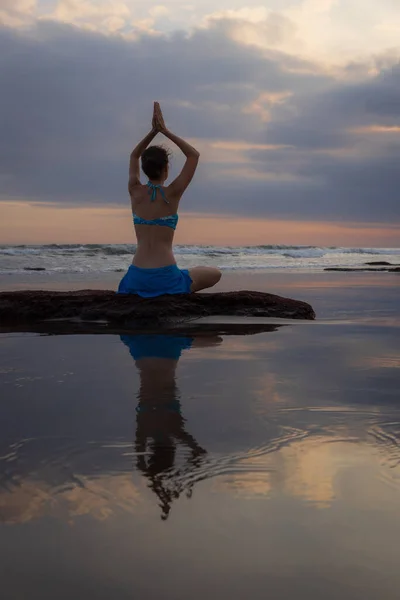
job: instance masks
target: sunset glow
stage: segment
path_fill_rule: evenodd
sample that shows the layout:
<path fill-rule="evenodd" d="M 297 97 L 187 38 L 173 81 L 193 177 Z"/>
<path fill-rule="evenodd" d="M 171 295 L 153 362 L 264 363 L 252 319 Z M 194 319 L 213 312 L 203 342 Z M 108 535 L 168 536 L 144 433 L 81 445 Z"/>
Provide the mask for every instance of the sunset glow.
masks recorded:
<path fill-rule="evenodd" d="M 177 244 L 234 245 L 245 245 L 292 244 L 307 245 L 312 238 L 314 245 L 361 246 L 367 238 L 372 246 L 395 247 L 398 242 L 398 227 L 365 225 L 359 226 L 355 223 L 343 223 L 257 219 L 253 219 L 222 215 L 181 212 L 180 227 L 177 231 L 175 239 Z M 0 207 L 0 238 L 4 244 L 83 243 L 130 243 L 135 242 L 130 209 L 116 208 L 87 208 L 44 206 L 32 206 L 21 203 L 3 203 Z"/>

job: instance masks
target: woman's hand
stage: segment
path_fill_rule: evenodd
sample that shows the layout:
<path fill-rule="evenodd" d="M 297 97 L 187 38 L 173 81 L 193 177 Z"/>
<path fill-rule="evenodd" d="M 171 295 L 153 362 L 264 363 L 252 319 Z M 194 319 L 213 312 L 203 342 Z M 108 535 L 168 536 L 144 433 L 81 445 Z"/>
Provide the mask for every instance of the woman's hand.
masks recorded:
<path fill-rule="evenodd" d="M 156 104 L 159 104 L 155 102 L 154 103 L 153 113 L 152 122 L 152 130 L 159 132 L 158 126 L 156 108 Z"/>
<path fill-rule="evenodd" d="M 162 112 L 160 106 L 158 102 L 154 102 L 154 107 L 152 125 L 158 132 L 164 133 L 168 130 L 165 124 Z"/>

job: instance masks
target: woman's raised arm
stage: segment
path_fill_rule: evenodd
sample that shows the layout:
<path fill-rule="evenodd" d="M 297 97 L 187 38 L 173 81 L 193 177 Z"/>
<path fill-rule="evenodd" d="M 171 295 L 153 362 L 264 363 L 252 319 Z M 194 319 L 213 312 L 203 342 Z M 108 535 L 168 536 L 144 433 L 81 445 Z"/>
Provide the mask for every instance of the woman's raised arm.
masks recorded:
<path fill-rule="evenodd" d="M 168 187 L 172 194 L 180 197 L 189 185 L 194 175 L 199 161 L 200 153 L 183 139 L 177 136 L 168 130 L 161 132 L 179 147 L 186 156 L 186 160 L 181 172 L 176 178 Z"/>
<path fill-rule="evenodd" d="M 141 184 L 140 179 L 140 171 L 139 160 L 142 154 L 147 147 L 152 141 L 157 134 L 158 130 L 154 125 L 154 118 L 153 121 L 153 126 L 151 130 L 137 145 L 132 152 L 130 156 L 129 173 L 129 181 L 128 188 L 131 193 L 132 188 L 136 186 Z"/>
<path fill-rule="evenodd" d="M 154 110 L 155 118 L 155 123 L 156 129 L 165 135 L 169 139 L 178 146 L 178 148 L 186 155 L 186 162 L 181 172 L 178 176 L 168 187 L 169 191 L 174 195 L 181 196 L 192 180 L 198 164 L 200 154 L 197 150 L 184 140 L 167 129 L 163 117 L 159 104 L 156 101 Z"/>

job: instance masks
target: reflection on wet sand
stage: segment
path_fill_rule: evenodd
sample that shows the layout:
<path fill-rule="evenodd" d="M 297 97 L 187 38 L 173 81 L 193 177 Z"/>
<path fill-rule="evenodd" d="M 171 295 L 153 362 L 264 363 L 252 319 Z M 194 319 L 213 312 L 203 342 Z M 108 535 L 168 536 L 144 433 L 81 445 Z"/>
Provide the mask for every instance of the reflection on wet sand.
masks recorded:
<path fill-rule="evenodd" d="M 222 340 L 217 336 L 210 336 L 193 338 L 174 336 L 152 335 L 125 335 L 120 338 L 128 347 L 140 375 L 136 423 L 135 449 L 136 455 L 136 467 L 148 480 L 150 489 L 157 495 L 161 511 L 161 519 L 167 519 L 174 500 L 179 498 L 185 492 L 187 497 L 191 497 L 194 480 L 184 476 L 199 467 L 206 451 L 186 429 L 186 422 L 183 416 L 176 372 L 179 359 L 183 350 L 193 347 L 205 347 L 217 345 Z M 177 468 L 176 459 L 178 447 L 182 449 L 186 455 L 184 464 Z"/>
<path fill-rule="evenodd" d="M 134 360 L 140 379 L 137 395 L 135 440 L 133 445 L 129 442 L 89 442 L 71 450 L 70 440 L 57 440 L 55 447 L 50 436 L 48 442 L 52 445 L 43 447 L 40 439 L 27 439 L 10 445 L 5 455 L 0 457 L 0 461 L 5 467 L 0 478 L 0 523 L 14 524 L 23 523 L 50 515 L 68 519 L 89 514 L 97 520 L 107 519 L 119 509 L 134 513 L 144 498 L 139 484 L 134 484 L 132 471 L 121 472 L 115 461 L 124 457 L 134 458 L 134 466 L 144 475 L 150 489 L 156 494 L 161 510 L 161 517 L 164 521 L 168 516 L 173 502 L 183 493 L 190 498 L 194 482 L 189 475 L 199 467 L 206 452 L 186 428 L 186 422 L 181 409 L 181 401 L 176 372 L 179 359 L 183 350 L 191 348 L 208 348 L 220 344 L 223 338 L 208 334 L 191 338 L 160 335 L 125 335 L 120 338 L 128 348 Z M 177 450 L 182 450 L 186 460 L 177 467 Z M 102 464 L 102 473 L 93 472 L 93 465 Z M 47 455 L 42 456 L 43 449 Z"/>
<path fill-rule="evenodd" d="M 363 507 L 370 507 L 372 498 L 383 508 L 393 502 L 389 491 L 400 488 L 398 441 L 393 449 L 381 445 L 381 440 L 353 439 L 349 430 L 347 439 L 338 435 L 302 435 L 272 440 L 267 446 L 217 458 L 210 457 L 188 432 L 179 433 L 180 425 L 163 427 L 163 441 L 158 436 L 154 420 L 151 425 L 138 424 L 139 436 L 136 441 L 136 466 L 148 482 L 148 486 L 157 497 L 163 520 L 167 519 L 173 502 L 184 492 L 189 498 L 196 482 L 208 479 L 213 480 L 212 488 L 219 493 L 230 493 L 250 500 L 259 497 L 288 496 L 318 508 L 330 508 L 336 500 Z M 135 515 L 145 512 L 146 499 L 140 486 L 132 480 L 132 472 L 123 473 L 112 473 L 101 475 L 75 475 L 73 480 L 56 487 L 44 479 L 37 480 L 34 473 L 0 491 L 0 523 L 15 525 L 50 516 L 70 521 L 76 517 L 87 515 L 101 522 L 121 511 Z M 176 451 L 178 444 L 188 449 L 188 455 L 184 464 L 176 467 Z M 142 450 L 145 443 L 148 450 Z"/>
<path fill-rule="evenodd" d="M 287 386 L 298 360 L 297 353 L 290 362 L 290 353 L 270 338 L 225 337 L 223 346 L 214 353 L 207 349 L 221 344 L 221 337 L 209 334 L 189 337 L 162 335 L 127 335 L 113 339 L 121 351 L 115 360 L 123 363 L 125 398 L 117 408 L 113 403 L 116 381 L 112 380 L 104 396 L 104 415 L 118 418 L 112 437 L 108 423 L 100 430 L 105 437 L 98 437 L 93 407 L 83 393 L 76 405 L 69 437 L 55 436 L 55 418 L 65 413 L 61 402 L 52 413 L 49 405 L 42 405 L 36 427 L 31 423 L 32 438 L 4 437 L 0 441 L 0 523 L 24 523 L 50 515 L 68 521 L 86 514 L 101 522 L 122 511 L 135 518 L 156 509 L 163 520 L 167 519 L 173 505 L 181 497 L 190 497 L 196 482 L 208 480 L 210 489 L 250 499 L 275 496 L 288 497 L 318 508 L 328 508 L 341 499 L 364 506 L 367 498 L 381 495 L 382 501 L 386 498 L 382 482 L 394 489 L 400 488 L 400 430 L 397 404 L 377 402 L 362 405 L 355 401 L 353 389 L 363 384 L 364 370 L 360 379 L 354 379 L 359 372 L 349 369 L 349 358 L 333 363 L 342 381 L 349 372 L 353 377 L 348 397 L 332 405 L 324 387 L 331 372 L 311 382 L 321 396 L 317 401 L 309 397 L 310 384 L 296 372 L 295 383 Z M 215 409 L 212 420 L 206 415 L 200 428 L 207 442 L 200 443 L 186 419 L 183 399 L 188 392 L 203 398 L 196 406 L 197 415 L 201 415 L 201 405 L 210 401 Z M 179 358 L 190 352 L 196 358 L 184 365 L 190 375 L 179 384 Z M 293 331 L 290 338 L 291 349 L 303 346 Z M 29 398 L 30 388 L 19 388 L 15 378 L 19 398 Z M 69 410 L 72 398 L 68 387 L 63 406 Z M 349 496 L 350 481 L 359 483 L 362 495 L 353 487 Z M 11 400 L 0 415 L 4 417 L 13 406 Z M 238 354 L 244 359 L 238 364 L 229 360 Z M 334 331 L 324 342 L 328 348 Z M 202 391 L 205 383 L 211 400 Z M 75 429 L 81 428 L 82 435 L 75 437 Z M 360 365 L 362 349 L 357 345 Z M 129 422 L 126 430 L 121 426 L 124 420 Z M 120 339 L 130 352 L 134 365 Z M 111 361 L 115 351 L 106 354 Z M 210 371 L 210 359 L 216 370 Z M 136 411 L 132 402 L 136 393 Z M 132 422 L 135 430 L 132 441 Z"/>
<path fill-rule="evenodd" d="M 55 487 L 50 482 L 43 480 L 27 479 L 19 482 L 0 492 L 0 522 L 9 525 L 13 525 L 25 523 L 51 515 L 70 522 L 74 517 L 88 515 L 99 521 L 103 521 L 115 514 L 118 509 L 132 513 L 136 511 L 142 498 L 138 487 L 133 483 L 131 473 L 103 475 L 97 477 L 80 475 L 76 477 L 75 482 L 68 482 L 64 485 Z"/>

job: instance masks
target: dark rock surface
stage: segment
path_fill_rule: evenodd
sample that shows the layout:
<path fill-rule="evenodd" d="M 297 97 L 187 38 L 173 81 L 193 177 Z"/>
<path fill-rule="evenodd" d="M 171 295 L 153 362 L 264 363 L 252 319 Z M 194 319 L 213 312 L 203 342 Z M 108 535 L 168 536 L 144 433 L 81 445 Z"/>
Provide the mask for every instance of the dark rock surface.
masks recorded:
<path fill-rule="evenodd" d="M 242 291 L 166 296 L 149 299 L 144 299 L 134 295 L 117 295 L 114 291 L 92 290 L 84 290 L 69 292 L 37 291 L 28 291 L 0 292 L 0 327 L 13 325 L 20 330 L 20 324 L 44 323 L 49 320 L 71 320 L 83 322 L 101 321 L 119 328 L 136 327 L 144 328 L 165 327 L 189 321 L 198 317 L 221 316 L 266 317 L 315 320 L 315 313 L 311 306 L 305 302 L 290 299 L 270 294 L 253 291 Z"/>
<path fill-rule="evenodd" d="M 400 272 L 400 266 L 383 266 L 381 267 L 360 267 L 356 268 L 350 267 L 328 267 L 323 270 L 325 271 L 336 271 L 359 272 Z"/>

